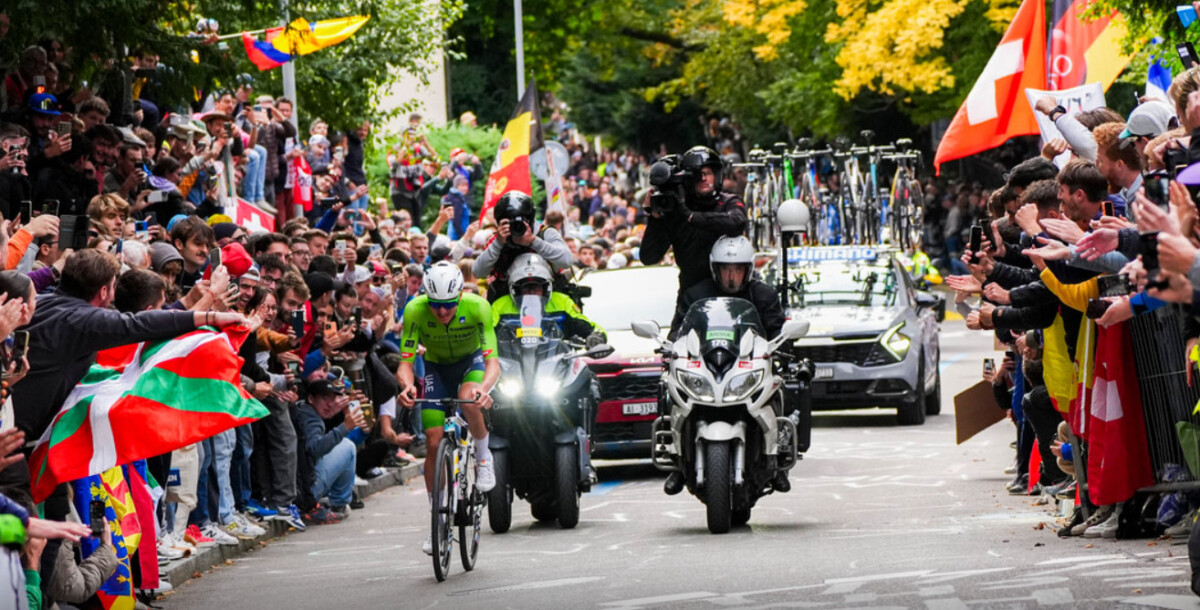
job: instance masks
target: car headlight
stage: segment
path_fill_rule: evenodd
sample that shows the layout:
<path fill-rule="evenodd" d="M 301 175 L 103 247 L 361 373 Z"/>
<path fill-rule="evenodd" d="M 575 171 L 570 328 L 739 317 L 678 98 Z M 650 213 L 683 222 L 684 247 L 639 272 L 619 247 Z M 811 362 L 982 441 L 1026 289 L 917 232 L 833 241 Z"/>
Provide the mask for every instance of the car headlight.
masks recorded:
<path fill-rule="evenodd" d="M 712 384 L 702 376 L 684 371 L 677 371 L 677 378 L 680 384 L 693 398 L 703 401 L 713 401 L 715 397 Z"/>
<path fill-rule="evenodd" d="M 763 378 L 763 371 L 759 370 L 742 374 L 732 379 L 727 386 L 722 399 L 726 402 L 730 402 L 739 401 L 745 398 L 755 390 L 760 384 Z"/>
<path fill-rule="evenodd" d="M 506 379 L 501 381 L 498 385 L 501 392 L 505 397 L 512 398 L 519 396 L 522 392 L 522 384 L 519 380 L 513 379 Z"/>
<path fill-rule="evenodd" d="M 561 386 L 561 380 L 550 377 L 540 377 L 535 382 L 535 391 L 541 396 L 547 398 L 552 398 L 557 392 Z"/>
<path fill-rule="evenodd" d="M 885 349 L 898 360 L 904 359 L 911 345 L 911 341 L 909 337 L 899 332 L 904 325 L 903 323 L 892 328 L 882 337 L 881 342 Z"/>

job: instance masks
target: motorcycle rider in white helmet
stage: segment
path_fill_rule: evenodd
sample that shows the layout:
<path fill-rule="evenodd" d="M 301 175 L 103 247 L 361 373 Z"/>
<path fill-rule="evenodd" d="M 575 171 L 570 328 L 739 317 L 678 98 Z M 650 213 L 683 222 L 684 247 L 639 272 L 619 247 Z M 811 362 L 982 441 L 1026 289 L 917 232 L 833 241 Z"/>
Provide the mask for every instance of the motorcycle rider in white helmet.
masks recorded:
<path fill-rule="evenodd" d="M 694 285 L 682 294 L 672 323 L 669 337 L 674 341 L 687 311 L 692 304 L 702 299 L 716 297 L 737 297 L 751 302 L 757 310 L 768 339 L 777 337 L 786 319 L 776 290 L 764 282 L 752 277 L 754 249 L 749 239 L 743 236 L 719 238 L 715 243 L 709 257 L 712 276 Z"/>
<path fill-rule="evenodd" d="M 746 300 L 753 304 L 758 313 L 768 339 L 772 339 L 779 335 L 786 318 L 776 291 L 766 283 L 752 277 L 754 249 L 748 238 L 741 236 L 723 237 L 717 240 L 710 253 L 710 265 L 712 276 L 689 288 L 681 295 L 668 338 L 675 340 L 687 311 L 693 303 L 707 298 L 722 297 L 734 297 Z M 681 471 L 670 472 L 663 489 L 669 495 L 675 495 L 684 488 L 684 477 Z M 772 483 L 777 491 L 784 492 L 791 490 L 786 472 L 781 472 Z"/>

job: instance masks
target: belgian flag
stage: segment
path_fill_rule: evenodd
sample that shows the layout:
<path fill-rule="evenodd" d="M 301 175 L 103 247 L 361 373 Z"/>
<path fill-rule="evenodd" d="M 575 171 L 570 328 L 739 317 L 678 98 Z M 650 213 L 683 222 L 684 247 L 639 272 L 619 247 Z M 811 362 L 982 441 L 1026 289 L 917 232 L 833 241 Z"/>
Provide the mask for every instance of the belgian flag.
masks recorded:
<path fill-rule="evenodd" d="M 507 124 L 487 181 L 480 218 L 484 218 L 504 193 L 515 190 L 520 191 L 528 195 L 532 192 L 529 157 L 530 153 L 543 147 L 544 143 L 536 85 L 532 81 L 524 92 L 513 113 L 513 117 Z"/>

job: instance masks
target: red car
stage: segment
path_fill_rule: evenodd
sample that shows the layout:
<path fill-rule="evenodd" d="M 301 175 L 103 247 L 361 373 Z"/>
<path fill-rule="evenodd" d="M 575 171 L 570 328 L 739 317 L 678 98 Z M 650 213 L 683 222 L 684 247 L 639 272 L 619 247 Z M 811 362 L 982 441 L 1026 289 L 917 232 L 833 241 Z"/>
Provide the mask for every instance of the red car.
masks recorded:
<path fill-rule="evenodd" d="M 658 322 L 665 336 L 674 314 L 678 281 L 678 269 L 672 265 L 596 271 L 586 274 L 578 283 L 592 288 L 592 296 L 584 300 L 584 314 L 607 331 L 608 343 L 616 350 L 609 358 L 587 362 L 601 383 L 601 398 L 592 432 L 593 456 L 599 459 L 649 458 L 651 449 L 651 426 L 657 415 L 657 400 L 662 372 L 661 357 L 654 353 L 655 342 L 634 336 L 630 329 L 632 321 L 651 320 Z"/>

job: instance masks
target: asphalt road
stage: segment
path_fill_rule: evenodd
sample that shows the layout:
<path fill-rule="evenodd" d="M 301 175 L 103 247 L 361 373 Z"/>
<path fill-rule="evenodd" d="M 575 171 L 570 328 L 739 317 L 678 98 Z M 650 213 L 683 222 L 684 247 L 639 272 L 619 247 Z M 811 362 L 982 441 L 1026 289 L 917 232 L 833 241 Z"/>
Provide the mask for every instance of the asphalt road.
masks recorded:
<path fill-rule="evenodd" d="M 583 497 L 582 521 L 574 531 L 534 523 L 524 502 L 515 507 L 512 531 L 500 536 L 485 529 L 476 570 L 465 574 L 456 558 L 448 581 L 436 583 L 430 559 L 419 551 L 429 529 L 427 502 L 421 482 L 379 493 L 345 522 L 291 535 L 198 579 L 183 584 L 161 604 L 166 608 L 577 608 L 862 607 L 952 609 L 975 607 L 1031 608 L 1045 606 L 1088 608 L 1135 607 L 1200 608 L 1200 601 L 1190 593 L 1186 547 L 1165 541 L 1058 539 L 1053 509 L 1004 492 L 1014 427 L 1003 421 L 961 446 L 955 446 L 952 395 L 978 381 L 982 357 L 993 356 L 991 340 L 948 320 L 942 333 L 943 413 L 920 427 L 896 427 L 892 411 L 880 410 L 817 415 L 812 450 L 792 472 L 793 491 L 761 499 L 748 526 L 718 537 L 706 532 L 703 504 L 686 493 L 670 498 L 661 491 L 663 477 L 645 462 L 603 464 L 599 488 Z"/>

